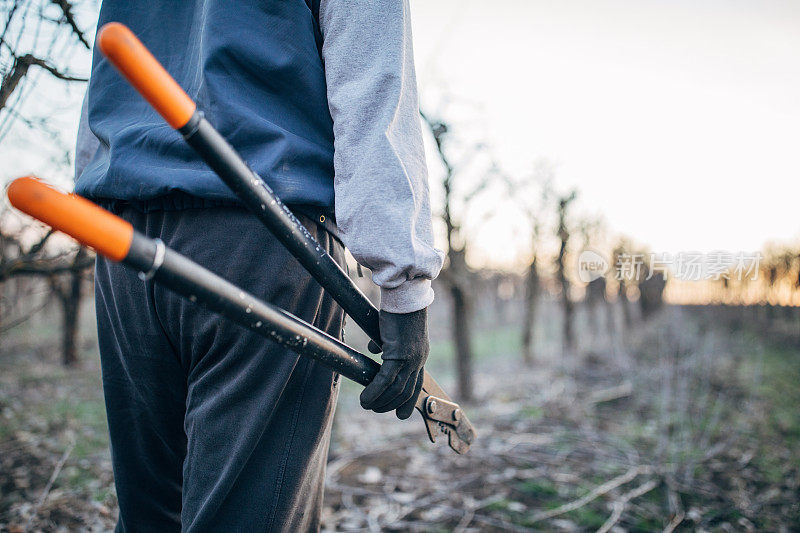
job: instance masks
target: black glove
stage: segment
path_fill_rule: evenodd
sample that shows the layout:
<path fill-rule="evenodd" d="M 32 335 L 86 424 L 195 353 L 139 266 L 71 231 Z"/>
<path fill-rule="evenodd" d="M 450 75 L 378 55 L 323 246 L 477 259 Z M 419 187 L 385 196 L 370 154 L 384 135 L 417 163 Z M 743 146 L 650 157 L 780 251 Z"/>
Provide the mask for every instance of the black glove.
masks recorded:
<path fill-rule="evenodd" d="M 392 313 L 381 310 L 379 316 L 379 322 L 383 346 L 382 365 L 380 370 L 373 380 L 363 391 L 359 397 L 362 408 L 381 413 L 396 410 L 396 414 L 399 419 L 407 419 L 412 413 L 423 383 L 424 368 L 429 352 L 429 343 L 427 325 L 427 310 L 423 309 L 415 312 L 403 314 Z M 375 343 L 370 342 L 369 349 L 374 353 L 380 352 Z"/>

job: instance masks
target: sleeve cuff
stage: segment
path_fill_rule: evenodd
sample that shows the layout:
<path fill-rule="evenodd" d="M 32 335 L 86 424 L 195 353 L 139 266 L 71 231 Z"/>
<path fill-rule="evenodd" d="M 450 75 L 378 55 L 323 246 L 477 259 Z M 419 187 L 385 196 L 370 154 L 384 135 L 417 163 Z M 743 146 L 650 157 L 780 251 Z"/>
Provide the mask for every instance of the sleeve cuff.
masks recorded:
<path fill-rule="evenodd" d="M 394 288 L 381 288 L 381 310 L 387 311 L 393 313 L 409 313 L 417 311 L 427 307 L 434 301 L 434 292 L 431 285 L 431 280 L 423 278 L 415 278 L 407 281 Z"/>

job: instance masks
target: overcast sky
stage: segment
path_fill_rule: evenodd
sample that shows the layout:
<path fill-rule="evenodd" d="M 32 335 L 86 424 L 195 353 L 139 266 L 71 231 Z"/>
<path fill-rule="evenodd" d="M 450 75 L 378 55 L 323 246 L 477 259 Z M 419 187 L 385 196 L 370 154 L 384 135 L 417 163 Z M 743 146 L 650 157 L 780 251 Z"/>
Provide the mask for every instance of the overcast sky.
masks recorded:
<path fill-rule="evenodd" d="M 753 1 L 594 1 L 545 2 L 525 0 L 418 0 L 412 3 L 419 82 L 424 98 L 445 84 L 449 93 L 480 104 L 473 117 L 485 121 L 485 136 L 504 165 L 518 173 L 528 172 L 535 157 L 545 157 L 558 164 L 558 183 L 579 188 L 585 209 L 600 211 L 612 230 L 630 235 L 656 251 L 758 250 L 767 239 L 791 240 L 800 233 L 800 2 Z M 480 245 L 488 247 L 497 241 L 485 235 Z"/>
<path fill-rule="evenodd" d="M 454 123 L 456 135 L 487 142 L 497 160 L 515 176 L 529 173 L 536 158 L 547 158 L 557 166 L 557 182 L 560 188 L 577 187 L 581 194 L 580 210 L 602 214 L 612 233 L 623 233 L 659 252 L 760 249 L 766 240 L 796 240 L 800 234 L 800 185 L 800 3 L 759 0 L 652 1 L 412 0 L 418 78 L 423 106 Z M 504 199 L 493 196 L 492 206 L 499 214 L 478 235 L 473 260 L 500 264 L 522 259 L 526 234 L 520 221 L 505 214 Z M 47 165 L 31 147 L 11 141 L 0 147 L 6 178 L 31 170 L 46 172 Z M 28 105 L 58 104 L 54 117 L 71 136 L 81 90 L 66 95 L 29 96 Z M 89 55 L 78 52 L 74 71 L 84 72 Z M 443 94 L 462 105 L 442 106 Z M 428 154 L 434 181 L 437 177 L 435 158 Z"/>

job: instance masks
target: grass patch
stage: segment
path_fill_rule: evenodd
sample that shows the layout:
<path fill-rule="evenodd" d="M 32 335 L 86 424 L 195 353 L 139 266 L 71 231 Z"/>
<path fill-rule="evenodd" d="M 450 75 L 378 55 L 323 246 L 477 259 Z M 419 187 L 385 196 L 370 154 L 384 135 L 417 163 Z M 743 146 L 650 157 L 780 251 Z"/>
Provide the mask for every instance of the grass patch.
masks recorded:
<path fill-rule="evenodd" d="M 511 500 L 502 499 L 504 500 L 499 500 L 486 505 L 484 509 L 488 511 L 501 512 L 507 512 L 511 503 Z"/>
<path fill-rule="evenodd" d="M 800 445 L 800 415 L 797 408 L 800 403 L 800 357 L 796 351 L 772 348 L 765 351 L 763 358 L 763 380 L 760 386 L 760 394 L 769 404 L 766 421 L 769 428 L 781 437 L 789 450 L 795 454 L 796 458 L 800 459 L 800 453 L 797 449 Z"/>
<path fill-rule="evenodd" d="M 664 523 L 660 520 L 653 517 L 640 517 L 636 522 L 634 531 L 656 531 L 664 529 Z"/>
<path fill-rule="evenodd" d="M 753 460 L 768 483 L 779 486 L 784 482 L 789 464 L 800 465 L 800 415 L 797 408 L 800 403 L 800 358 L 795 350 L 781 346 L 767 346 L 763 352 L 760 360 L 754 361 L 743 371 L 754 372 L 751 365 L 758 365 L 762 377 L 757 383 L 754 391 L 763 403 L 763 415 L 757 426 L 760 432 L 760 449 Z"/>
<path fill-rule="evenodd" d="M 539 406 L 526 406 L 521 409 L 520 413 L 524 416 L 531 419 L 537 420 L 542 418 L 544 414 L 544 410 Z"/>
<path fill-rule="evenodd" d="M 500 355 L 504 356 L 515 355 L 521 353 L 521 335 L 518 326 L 512 325 L 493 329 L 473 332 L 472 339 L 473 354 L 476 361 L 488 360 Z M 455 352 L 453 342 L 448 339 L 431 342 L 429 363 L 438 364 L 444 362 L 449 365 L 453 362 Z"/>
<path fill-rule="evenodd" d="M 106 410 L 102 399 L 85 399 L 63 398 L 53 403 L 44 406 L 48 411 L 51 418 L 58 420 L 67 420 L 82 426 L 88 426 L 94 429 L 104 429 L 106 426 Z"/>
<path fill-rule="evenodd" d="M 565 514 L 563 516 L 576 522 L 580 526 L 592 530 L 597 530 L 604 524 L 608 517 L 608 513 L 601 512 L 588 505 Z"/>
<path fill-rule="evenodd" d="M 548 479 L 537 479 L 533 480 L 527 480 L 520 483 L 516 486 L 516 489 L 528 495 L 533 496 L 539 499 L 547 499 L 557 497 L 559 494 L 557 488 Z"/>

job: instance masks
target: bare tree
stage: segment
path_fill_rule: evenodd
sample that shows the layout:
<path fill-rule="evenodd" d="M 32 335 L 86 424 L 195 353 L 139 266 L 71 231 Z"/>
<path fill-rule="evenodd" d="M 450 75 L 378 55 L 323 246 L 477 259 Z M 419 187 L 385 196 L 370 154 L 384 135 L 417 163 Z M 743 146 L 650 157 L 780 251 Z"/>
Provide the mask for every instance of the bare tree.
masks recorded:
<path fill-rule="evenodd" d="M 538 270 L 538 264 L 542 253 L 541 248 L 549 201 L 553 193 L 552 188 L 554 173 L 552 165 L 544 159 L 540 159 L 535 164 L 533 174 L 521 180 L 516 180 L 507 175 L 503 175 L 510 194 L 517 202 L 528 224 L 530 233 L 530 261 L 526 269 L 524 281 L 524 299 L 522 333 L 522 354 L 523 360 L 528 366 L 534 362 L 534 346 L 536 315 L 536 309 L 539 302 L 541 291 L 541 282 Z"/>
<path fill-rule="evenodd" d="M 577 192 L 573 190 L 569 193 L 558 198 L 557 209 L 558 224 L 556 233 L 560 243 L 558 255 L 556 259 L 557 277 L 561 290 L 561 298 L 563 313 L 563 324 L 562 335 L 564 351 L 568 354 L 572 353 L 575 347 L 574 324 L 574 306 L 570 296 L 570 283 L 566 275 L 566 267 L 567 253 L 571 235 L 569 228 L 569 207 L 577 197 Z"/>
<path fill-rule="evenodd" d="M 73 365 L 78 362 L 77 351 L 77 330 L 83 293 L 82 286 L 87 272 L 94 263 L 94 256 L 82 247 L 52 245 L 53 230 L 44 233 L 38 232 L 34 226 L 23 225 L 14 230 L 6 217 L 0 224 L 0 285 L 21 284 L 24 279 L 33 278 L 44 279 L 61 304 L 62 314 L 62 333 L 61 354 L 62 362 L 66 365 Z M 45 306 L 20 306 L 21 302 L 15 302 L 17 307 L 25 307 L 14 313 L 10 305 L 2 308 L 0 334 L 24 322 Z M 45 304 L 50 299 L 49 295 L 44 295 Z M 33 244 L 26 246 L 24 242 L 33 240 Z M 34 233 L 39 233 L 39 237 L 32 239 Z"/>
<path fill-rule="evenodd" d="M 531 261 L 526 271 L 525 278 L 525 290 L 524 313 L 522 332 L 522 350 L 523 360 L 526 365 L 532 365 L 534 358 L 534 339 L 536 315 L 536 307 L 539 300 L 540 290 L 540 280 L 537 269 L 537 261 L 538 257 L 537 250 L 534 250 Z"/>
<path fill-rule="evenodd" d="M 71 149 L 62 139 L 63 131 L 40 106 L 25 106 L 26 98 L 40 87 L 47 87 L 48 94 L 52 94 L 53 83 L 61 87 L 87 81 L 86 77 L 71 73 L 69 67 L 76 48 L 87 54 L 91 47 L 76 14 L 76 8 L 84 4 L 94 9 L 97 3 L 88 1 L 48 0 L 14 0 L 0 3 L 0 18 L 3 25 L 0 31 L 0 142 L 4 142 L 10 130 L 16 132 L 10 139 L 20 141 L 18 127 L 44 135 L 49 147 L 61 154 L 53 159 L 59 173 L 69 174 L 71 169 Z M 12 223 L 5 217 L 0 222 L 0 284 L 24 284 L 24 279 L 31 277 L 46 280 L 46 285 L 63 305 L 62 359 L 65 364 L 74 364 L 77 360 L 76 340 L 83 281 L 86 272 L 93 263 L 93 256 L 78 246 L 53 243 L 52 232 L 42 233 L 38 226 L 25 219 Z M 21 323 L 40 307 L 9 320 L 4 307 L 2 332 Z M 41 143 L 30 143 L 36 146 L 37 156 L 41 156 Z"/>
<path fill-rule="evenodd" d="M 459 398 L 463 401 L 469 401 L 474 397 L 473 382 L 473 352 L 471 336 L 473 309 L 473 284 L 475 277 L 466 262 L 467 242 L 463 234 L 462 218 L 469 205 L 486 187 L 490 178 L 496 171 L 496 167 L 489 168 L 477 185 L 466 191 L 462 191 L 463 187 L 456 187 L 461 168 L 467 167 L 464 161 L 457 167 L 452 163 L 447 147 L 449 138 L 449 126 L 443 121 L 421 113 L 422 118 L 432 133 L 438 155 L 444 169 L 442 181 L 444 200 L 441 217 L 445 227 L 447 244 L 447 262 L 439 278 L 448 287 L 452 308 L 452 331 L 456 354 L 456 367 Z M 478 145 L 466 157 L 471 157 L 481 151 L 482 146 Z M 460 205 L 460 213 L 456 213 L 456 204 Z"/>
<path fill-rule="evenodd" d="M 84 31 L 80 30 L 74 11 L 79 2 L 70 2 L 66 0 L 16 0 L 4 3 L 5 18 L 0 38 L 0 72 L 2 79 L 0 86 L 0 141 L 16 122 L 21 122 L 30 128 L 38 128 L 46 130 L 50 134 L 54 133 L 42 117 L 26 116 L 22 109 L 26 84 L 32 92 L 40 81 L 30 75 L 34 68 L 63 83 L 86 82 L 86 77 L 70 73 L 68 67 L 61 65 L 73 57 L 72 48 L 77 45 L 87 51 L 91 48 Z"/>

